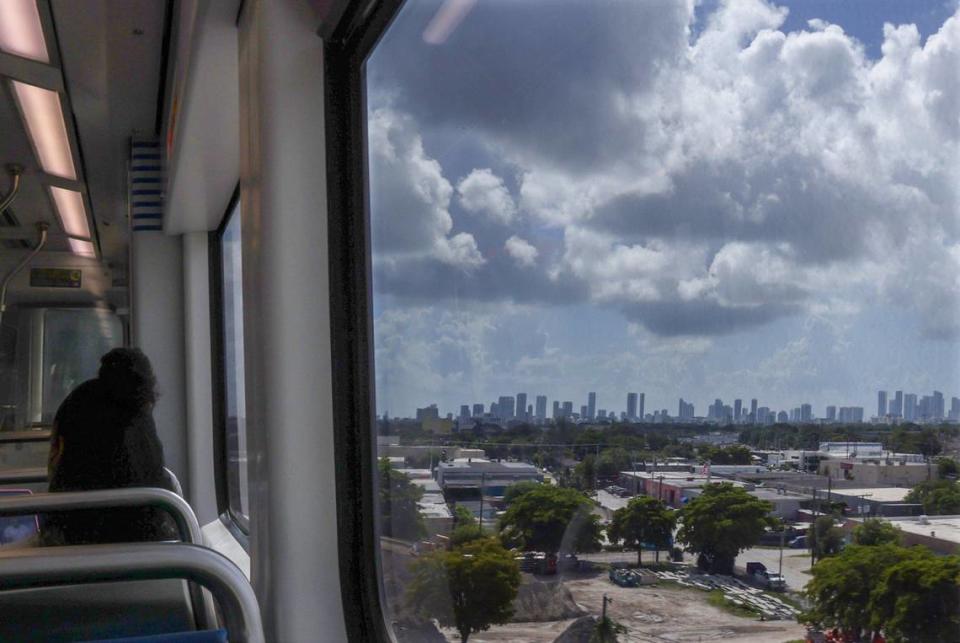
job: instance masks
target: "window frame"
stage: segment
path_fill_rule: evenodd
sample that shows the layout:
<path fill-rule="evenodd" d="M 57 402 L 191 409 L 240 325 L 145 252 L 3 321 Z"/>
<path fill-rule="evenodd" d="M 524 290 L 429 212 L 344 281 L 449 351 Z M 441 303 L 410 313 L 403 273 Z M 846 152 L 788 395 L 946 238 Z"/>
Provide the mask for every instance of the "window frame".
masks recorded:
<path fill-rule="evenodd" d="M 368 179 L 367 125 L 365 61 L 402 7 L 403 0 L 374 0 L 368 3 L 352 2 L 324 40 L 324 109 L 326 145 L 327 221 L 330 294 L 330 320 L 335 454 L 338 462 L 336 481 L 340 586 L 348 640 L 391 642 L 380 587 L 380 571 L 375 492 L 374 392 L 370 222 Z"/>
<path fill-rule="evenodd" d="M 226 339 L 223 332 L 225 316 L 223 301 L 224 290 L 223 285 L 222 242 L 224 233 L 240 201 L 240 186 L 238 181 L 217 229 L 208 233 L 208 260 L 210 307 L 211 369 L 215 493 L 217 508 L 220 519 L 245 550 L 249 551 L 249 525 L 247 520 L 235 512 L 230 505 L 226 410 Z"/>

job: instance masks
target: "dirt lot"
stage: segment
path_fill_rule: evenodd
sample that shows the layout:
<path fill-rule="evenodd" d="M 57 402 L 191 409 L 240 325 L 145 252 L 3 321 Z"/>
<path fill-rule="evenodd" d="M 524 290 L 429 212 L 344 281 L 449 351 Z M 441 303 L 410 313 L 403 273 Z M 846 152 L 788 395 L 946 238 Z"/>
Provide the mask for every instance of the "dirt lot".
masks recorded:
<path fill-rule="evenodd" d="M 629 631 L 619 639 L 631 643 L 667 643 L 721 641 L 725 643 L 775 643 L 804 638 L 805 627 L 791 621 L 762 622 L 729 614 L 707 603 L 707 593 L 695 590 L 661 586 L 637 588 L 621 588 L 609 582 L 605 573 L 566 578 L 565 582 L 577 603 L 591 613 L 599 615 L 604 593 L 614 601 L 607 608 L 611 616 Z M 515 623 L 497 627 L 471 636 L 470 641 L 477 643 L 487 642 L 550 643 L 565 630 L 572 620 L 541 623 Z M 449 631 L 446 635 L 450 641 L 458 641 L 455 632 Z"/>

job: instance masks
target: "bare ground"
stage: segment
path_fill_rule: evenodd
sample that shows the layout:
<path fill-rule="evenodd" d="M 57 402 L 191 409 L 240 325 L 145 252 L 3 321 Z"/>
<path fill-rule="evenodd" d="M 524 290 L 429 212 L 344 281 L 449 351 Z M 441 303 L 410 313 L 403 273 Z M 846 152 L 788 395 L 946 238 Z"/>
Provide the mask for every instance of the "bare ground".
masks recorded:
<path fill-rule="evenodd" d="M 726 643 L 775 643 L 804 638 L 806 628 L 792 621 L 763 622 L 729 614 L 708 604 L 706 592 L 662 586 L 651 586 L 639 588 L 620 588 L 609 581 L 604 573 L 566 578 L 565 583 L 577 603 L 590 613 L 599 615 L 604 593 L 613 601 L 608 607 L 608 614 L 627 629 L 627 633 L 619 637 L 623 643 L 675 643 L 719 641 Z M 512 623 L 472 635 L 470 642 L 552 643 L 575 619 L 535 623 Z M 451 642 L 459 640 L 454 631 L 444 631 Z"/>

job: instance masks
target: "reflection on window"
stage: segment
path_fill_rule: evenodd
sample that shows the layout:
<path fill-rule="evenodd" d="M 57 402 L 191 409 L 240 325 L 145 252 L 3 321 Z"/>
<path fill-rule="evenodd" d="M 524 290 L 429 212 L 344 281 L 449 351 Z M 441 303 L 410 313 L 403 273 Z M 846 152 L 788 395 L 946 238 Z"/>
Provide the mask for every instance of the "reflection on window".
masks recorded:
<path fill-rule="evenodd" d="M 223 316 L 225 403 L 227 475 L 229 507 L 235 518 L 245 527 L 248 520 L 248 488 L 246 417 L 244 381 L 243 318 L 241 224 L 239 205 L 229 215 L 229 219 L 222 232 L 221 243 L 222 304 Z"/>
<path fill-rule="evenodd" d="M 852 3 L 787 0 L 490 1 L 408 0 L 365 64 L 366 100 L 382 586 L 395 632 L 409 640 L 430 640 L 434 618 L 448 639 L 554 641 L 578 616 L 607 614 L 617 623 L 590 623 L 570 640 L 636 640 L 708 638 L 763 615 L 763 640 L 805 639 L 788 593 L 811 590 L 814 626 L 839 628 L 858 640 L 879 624 L 888 640 L 955 640 L 960 628 L 956 583 L 960 560 L 933 555 L 955 552 L 960 500 L 956 457 L 960 439 L 960 197 L 956 170 L 960 165 L 960 13 L 955 2 L 887 3 L 868 17 Z M 837 606 L 838 582 L 867 567 L 877 571 L 856 584 L 874 589 Z M 864 553 L 842 545 L 851 540 L 927 547 Z M 897 530 L 870 525 L 854 537 L 856 524 L 880 516 Z M 712 573 L 713 596 L 698 591 L 702 571 Z M 922 611 L 947 594 L 953 598 L 933 616 Z M 763 548 L 803 548 L 798 557 Z M 642 586 L 657 580 L 657 600 Z"/>

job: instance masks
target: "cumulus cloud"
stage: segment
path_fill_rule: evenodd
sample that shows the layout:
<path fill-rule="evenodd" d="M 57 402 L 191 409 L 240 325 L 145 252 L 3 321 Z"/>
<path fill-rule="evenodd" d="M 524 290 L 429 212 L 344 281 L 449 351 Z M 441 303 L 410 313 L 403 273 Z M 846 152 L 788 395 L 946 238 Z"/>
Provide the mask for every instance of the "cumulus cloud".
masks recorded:
<path fill-rule="evenodd" d="M 786 9 L 764 0 L 724 0 L 693 36 L 694 3 L 663 0 L 632 5 L 537 2 L 509 4 L 510 20 L 504 20 L 505 4 L 480 3 L 444 46 L 407 49 L 432 15 L 433 7 L 411 6 L 370 61 L 375 102 L 390 102 L 384 143 L 370 139 L 390 196 L 397 235 L 379 246 L 386 253 L 422 252 L 442 262 L 484 266 L 455 296 L 523 299 L 533 290 L 556 302 L 561 283 L 566 297 L 610 308 L 659 335 L 710 335 L 734 332 L 798 314 L 853 315 L 862 305 L 891 302 L 914 309 L 924 335 L 942 338 L 960 336 L 956 249 L 960 241 L 960 11 L 924 41 L 914 25 L 885 25 L 880 59 L 869 59 L 862 44 L 839 25 L 812 19 L 803 30 L 785 31 Z M 484 160 L 446 158 L 468 174 L 455 188 L 459 208 L 517 232 L 496 254 L 504 236 L 479 245 L 476 229 L 451 235 L 450 201 L 454 192 L 437 160 L 424 153 L 422 139 L 399 114 L 406 112 L 448 149 L 482 149 Z M 424 293 L 444 297 L 448 291 L 427 279 L 413 280 Z M 512 170 L 518 185 L 510 187 L 489 167 Z M 547 253 L 545 242 L 558 239 L 562 247 Z M 494 279 L 495 289 L 480 285 L 479 278 Z"/>
<path fill-rule="evenodd" d="M 520 237 L 513 235 L 507 239 L 504 245 L 506 252 L 515 260 L 518 265 L 527 267 L 532 266 L 536 263 L 536 260 L 539 253 L 535 246 Z"/>
<path fill-rule="evenodd" d="M 516 207 L 512 197 L 501 179 L 495 175 L 490 169 L 485 168 L 474 170 L 457 184 L 457 190 L 460 203 L 467 211 L 484 214 L 495 222 L 505 225 L 512 223 L 516 214 Z"/>

